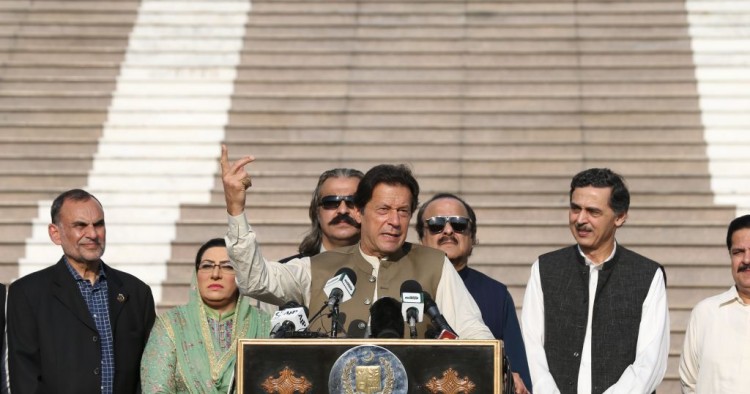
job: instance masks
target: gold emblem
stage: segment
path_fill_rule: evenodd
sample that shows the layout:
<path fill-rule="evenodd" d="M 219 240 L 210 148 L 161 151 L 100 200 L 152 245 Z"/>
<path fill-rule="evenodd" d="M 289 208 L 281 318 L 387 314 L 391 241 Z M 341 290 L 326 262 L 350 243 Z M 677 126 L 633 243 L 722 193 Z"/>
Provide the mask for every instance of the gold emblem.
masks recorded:
<path fill-rule="evenodd" d="M 392 394 L 395 384 L 394 370 L 390 361 L 383 357 L 378 357 L 379 365 L 361 366 L 357 366 L 357 358 L 351 358 L 346 364 L 341 379 L 345 394 Z M 385 387 L 381 386 L 381 366 L 385 374 L 385 379 L 382 379 L 385 383 Z M 356 391 L 352 389 L 351 381 L 354 380 Z"/>
<path fill-rule="evenodd" d="M 460 393 L 467 394 L 471 393 L 475 390 L 476 385 L 466 377 L 464 378 L 459 378 L 457 372 L 451 368 L 443 372 L 443 377 L 439 379 L 432 377 L 425 386 L 429 391 L 430 393 L 435 394 L 441 393 L 446 394 L 456 394 Z"/>
<path fill-rule="evenodd" d="M 306 393 L 312 388 L 312 384 L 303 376 L 298 378 L 295 371 L 286 366 L 279 373 L 279 378 L 275 379 L 270 376 L 261 384 L 266 393 L 271 394 L 283 394 Z"/>
<path fill-rule="evenodd" d="M 380 365 L 375 365 L 373 366 L 356 366 L 356 383 L 357 393 L 370 394 L 375 394 L 381 392 L 381 382 Z"/>
<path fill-rule="evenodd" d="M 125 294 L 119 293 L 116 298 L 118 302 L 123 303 L 125 302 L 126 298 Z"/>

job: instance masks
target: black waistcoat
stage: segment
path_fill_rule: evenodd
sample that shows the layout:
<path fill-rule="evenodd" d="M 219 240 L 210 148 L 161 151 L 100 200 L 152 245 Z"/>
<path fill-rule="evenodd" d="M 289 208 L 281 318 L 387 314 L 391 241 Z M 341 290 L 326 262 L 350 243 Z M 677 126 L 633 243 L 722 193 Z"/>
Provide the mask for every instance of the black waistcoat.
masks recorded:
<path fill-rule="evenodd" d="M 627 367 L 635 360 L 642 306 L 657 269 L 664 270 L 659 264 L 618 245 L 614 257 L 603 265 L 599 274 L 593 311 L 591 352 L 592 372 L 592 394 L 602 393 L 617 381 Z M 539 256 L 539 265 L 541 284 L 544 296 L 545 351 L 550 372 L 562 394 L 577 393 L 578 377 L 588 315 L 588 292 L 589 270 L 576 245 Z"/>

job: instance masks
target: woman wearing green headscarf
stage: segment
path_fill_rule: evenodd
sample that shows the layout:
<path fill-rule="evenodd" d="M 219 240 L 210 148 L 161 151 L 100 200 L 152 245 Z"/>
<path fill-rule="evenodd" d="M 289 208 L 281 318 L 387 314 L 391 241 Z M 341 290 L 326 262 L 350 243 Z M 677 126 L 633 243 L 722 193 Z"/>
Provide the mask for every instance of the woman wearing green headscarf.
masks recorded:
<path fill-rule="evenodd" d="M 235 274 L 228 257 L 224 239 L 215 238 L 202 245 L 197 254 L 189 301 L 187 305 L 179 306 L 159 315 L 152 330 L 141 360 L 141 385 L 144 393 L 226 393 L 232 382 L 238 338 L 267 338 L 270 330 L 270 315 L 250 305 L 250 300 L 240 296 L 235 280 Z"/>

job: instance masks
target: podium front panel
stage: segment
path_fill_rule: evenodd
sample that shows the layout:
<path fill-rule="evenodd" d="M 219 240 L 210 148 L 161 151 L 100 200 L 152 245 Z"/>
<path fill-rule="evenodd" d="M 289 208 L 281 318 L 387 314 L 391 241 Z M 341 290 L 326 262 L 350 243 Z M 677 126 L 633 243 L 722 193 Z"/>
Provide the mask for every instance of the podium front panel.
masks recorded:
<path fill-rule="evenodd" d="M 319 393 L 366 394 L 438 393 L 451 394 L 465 393 L 502 394 L 502 342 L 495 340 L 414 340 L 332 339 L 242 339 L 238 345 L 237 372 L 237 393 L 270 394 Z"/>

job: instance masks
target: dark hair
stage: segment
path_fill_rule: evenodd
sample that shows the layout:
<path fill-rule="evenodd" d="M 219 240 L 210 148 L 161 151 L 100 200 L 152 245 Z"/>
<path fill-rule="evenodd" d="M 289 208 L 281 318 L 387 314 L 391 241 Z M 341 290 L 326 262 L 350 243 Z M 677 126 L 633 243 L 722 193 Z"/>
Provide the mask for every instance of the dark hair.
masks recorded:
<path fill-rule="evenodd" d="M 213 238 L 208 241 L 201 246 L 198 251 L 195 258 L 195 270 L 197 271 L 200 264 L 202 260 L 203 254 L 209 249 L 215 247 L 222 247 L 226 248 L 226 243 L 224 238 Z"/>
<path fill-rule="evenodd" d="M 316 187 L 313 192 L 309 209 L 309 217 L 311 221 L 311 229 L 301 242 L 298 249 L 301 254 L 312 256 L 318 254 L 322 243 L 322 232 L 318 216 L 318 207 L 322 197 L 320 193 L 323 183 L 330 178 L 357 178 L 361 180 L 364 175 L 361 171 L 349 168 L 336 168 L 323 172 L 320 176 Z"/>
<path fill-rule="evenodd" d="M 726 242 L 728 250 L 731 250 L 732 244 L 732 237 L 735 232 L 742 229 L 750 228 L 750 215 L 745 215 L 736 218 L 729 223 L 726 239 Z"/>
<path fill-rule="evenodd" d="M 80 189 L 72 189 L 62 193 L 55 198 L 52 204 L 50 212 L 51 216 L 51 220 L 53 224 L 59 224 L 59 219 L 60 211 L 65 201 L 71 200 L 74 201 L 86 201 L 93 199 L 98 202 L 101 207 L 101 202 L 94 196 L 88 192 L 84 190 Z"/>
<path fill-rule="evenodd" d="M 412 198 L 411 200 L 410 211 L 415 212 L 418 205 L 419 186 L 410 169 L 406 166 L 402 164 L 398 165 L 382 164 L 370 169 L 364 176 L 360 182 L 355 197 L 355 204 L 363 213 L 365 205 L 372 199 L 373 191 L 378 184 L 384 183 L 393 186 L 401 185 L 406 187 L 410 190 Z"/>
<path fill-rule="evenodd" d="M 630 195 L 623 177 L 607 168 L 591 168 L 580 172 L 573 177 L 570 186 L 570 194 L 569 196 L 572 200 L 572 195 L 575 189 L 590 186 L 598 188 L 604 188 L 611 187 L 612 191 L 610 196 L 609 203 L 610 208 L 617 214 L 628 212 L 630 200 Z"/>
<path fill-rule="evenodd" d="M 476 243 L 477 222 L 475 213 L 473 209 L 466 201 L 454 194 L 450 193 L 438 193 L 430 199 L 422 204 L 417 215 L 415 226 L 420 241 L 424 235 L 424 227 L 425 225 L 423 216 L 425 211 L 429 204 L 438 199 L 450 198 L 458 201 L 463 205 L 471 221 L 470 227 L 470 231 L 472 242 Z"/>

